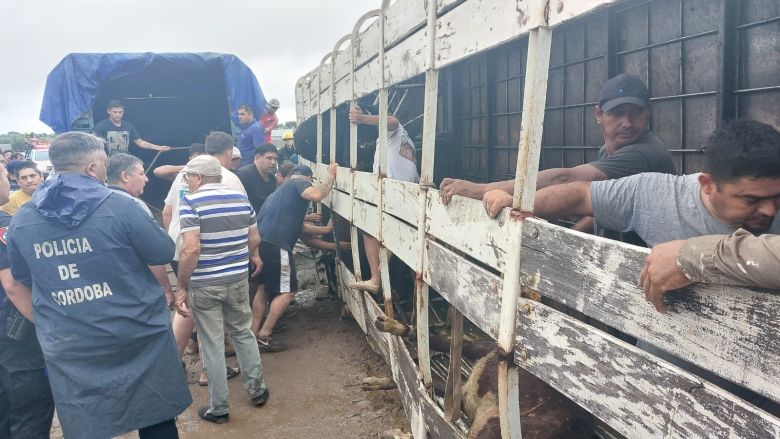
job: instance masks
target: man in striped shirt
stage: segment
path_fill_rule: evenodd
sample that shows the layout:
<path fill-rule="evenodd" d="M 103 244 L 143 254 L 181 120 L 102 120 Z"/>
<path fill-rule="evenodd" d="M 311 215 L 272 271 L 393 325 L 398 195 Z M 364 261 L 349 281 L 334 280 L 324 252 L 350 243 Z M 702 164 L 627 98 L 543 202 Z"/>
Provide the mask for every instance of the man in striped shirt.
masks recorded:
<path fill-rule="evenodd" d="M 251 329 L 252 316 L 248 298 L 248 274 L 249 262 L 254 268 L 253 275 L 257 275 L 263 266 L 258 253 L 260 240 L 254 212 L 245 194 L 222 185 L 222 168 L 216 157 L 200 156 L 189 161 L 184 170 L 190 191 L 181 201 L 179 212 L 183 245 L 180 254 L 176 303 L 178 312 L 189 317 L 191 303 L 193 316 L 199 330 L 203 361 L 209 384 L 209 406 L 200 407 L 198 415 L 205 420 L 221 424 L 228 421 L 228 390 L 225 372 L 223 327 L 227 329 L 235 347 L 241 369 L 242 380 L 255 405 L 262 405 L 267 399 L 269 393 L 263 379 L 262 368 L 258 347 Z"/>

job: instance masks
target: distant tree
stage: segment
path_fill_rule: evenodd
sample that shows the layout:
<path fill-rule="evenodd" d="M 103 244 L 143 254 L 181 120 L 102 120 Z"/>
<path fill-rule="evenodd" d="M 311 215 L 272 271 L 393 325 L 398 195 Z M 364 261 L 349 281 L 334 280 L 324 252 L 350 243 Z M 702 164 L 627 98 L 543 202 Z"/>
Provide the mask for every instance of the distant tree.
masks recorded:
<path fill-rule="evenodd" d="M 282 129 L 289 130 L 293 130 L 298 127 L 297 126 L 297 121 L 289 121 L 279 124 L 279 128 Z"/>

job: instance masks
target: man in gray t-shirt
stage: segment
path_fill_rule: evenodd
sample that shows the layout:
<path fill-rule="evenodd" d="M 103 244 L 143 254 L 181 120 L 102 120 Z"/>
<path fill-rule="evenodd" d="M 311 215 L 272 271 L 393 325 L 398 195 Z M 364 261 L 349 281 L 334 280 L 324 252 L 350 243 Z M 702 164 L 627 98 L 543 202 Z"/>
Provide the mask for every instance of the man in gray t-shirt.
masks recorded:
<path fill-rule="evenodd" d="M 780 204 L 780 133 L 771 126 L 756 121 L 742 120 L 728 124 L 711 135 L 706 145 L 704 173 L 676 176 L 654 173 L 641 174 L 614 180 L 591 182 L 577 182 L 553 186 L 537 191 L 534 209 L 536 215 L 549 220 L 553 220 L 576 215 L 594 217 L 601 226 L 623 232 L 634 231 L 650 245 L 673 240 L 711 234 L 729 234 L 741 227 L 757 234 L 768 232 L 780 233 L 780 223 L 774 219 Z M 504 207 L 511 206 L 511 195 L 501 191 L 491 191 L 485 198 L 485 210 L 493 217 Z"/>
<path fill-rule="evenodd" d="M 634 231 L 650 246 L 672 240 L 712 234 L 730 234 L 737 230 L 737 226 L 728 224 L 717 218 L 718 212 L 711 213 L 705 206 L 703 199 L 707 199 L 707 195 L 702 193 L 702 185 L 699 181 L 705 174 L 695 174 L 679 176 L 656 173 L 643 173 L 615 180 L 595 182 L 591 184 L 590 193 L 592 212 L 599 225 L 608 229 L 623 232 Z M 766 233 L 780 233 L 780 221 L 775 217 Z M 775 187 L 774 193 L 780 192 L 780 187 Z"/>

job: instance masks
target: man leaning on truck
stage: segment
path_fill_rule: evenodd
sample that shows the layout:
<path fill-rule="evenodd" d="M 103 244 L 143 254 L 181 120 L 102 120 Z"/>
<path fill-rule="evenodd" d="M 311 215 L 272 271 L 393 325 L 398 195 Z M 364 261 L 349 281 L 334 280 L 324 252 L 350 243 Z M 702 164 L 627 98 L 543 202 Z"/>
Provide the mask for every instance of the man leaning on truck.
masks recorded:
<path fill-rule="evenodd" d="M 129 153 L 129 146 L 130 142 L 134 143 L 140 148 L 161 151 L 166 151 L 170 150 L 170 146 L 160 146 L 147 141 L 141 138 L 133 124 L 123 119 L 124 111 L 124 106 L 122 102 L 118 100 L 112 100 L 108 102 L 107 112 L 109 117 L 103 120 L 94 126 L 93 133 L 106 140 L 106 153 L 109 155 L 115 152 Z"/>

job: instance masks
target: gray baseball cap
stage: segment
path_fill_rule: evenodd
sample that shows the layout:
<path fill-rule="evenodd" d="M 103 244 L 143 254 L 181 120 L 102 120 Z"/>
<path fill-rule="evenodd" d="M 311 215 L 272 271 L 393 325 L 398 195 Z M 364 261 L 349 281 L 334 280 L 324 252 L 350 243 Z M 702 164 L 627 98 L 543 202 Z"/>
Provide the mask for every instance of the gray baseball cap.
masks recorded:
<path fill-rule="evenodd" d="M 602 87 L 599 97 L 599 108 L 603 111 L 610 111 L 619 105 L 627 103 L 636 105 L 646 109 L 649 105 L 649 93 L 646 86 L 640 78 L 636 76 L 628 74 L 620 74 L 608 80 Z"/>
<path fill-rule="evenodd" d="M 219 161 L 214 157 L 207 155 L 202 155 L 194 158 L 187 163 L 185 167 L 185 173 L 198 174 L 202 176 L 216 177 L 222 175 L 222 167 Z"/>

